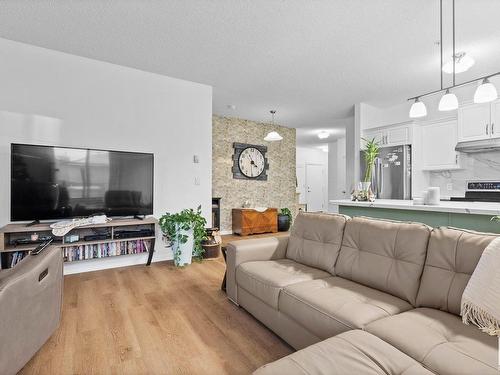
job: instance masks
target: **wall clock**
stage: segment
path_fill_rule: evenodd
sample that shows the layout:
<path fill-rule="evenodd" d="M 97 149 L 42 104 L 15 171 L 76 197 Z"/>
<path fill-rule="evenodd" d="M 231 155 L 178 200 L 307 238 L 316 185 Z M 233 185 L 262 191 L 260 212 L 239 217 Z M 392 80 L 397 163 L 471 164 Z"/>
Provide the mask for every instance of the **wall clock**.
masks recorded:
<path fill-rule="evenodd" d="M 255 145 L 239 143 L 234 143 L 233 168 L 232 167 L 233 174 L 233 178 L 241 179 L 262 180 L 267 180 L 267 171 L 269 166 L 266 158 L 267 148 L 266 146 Z"/>

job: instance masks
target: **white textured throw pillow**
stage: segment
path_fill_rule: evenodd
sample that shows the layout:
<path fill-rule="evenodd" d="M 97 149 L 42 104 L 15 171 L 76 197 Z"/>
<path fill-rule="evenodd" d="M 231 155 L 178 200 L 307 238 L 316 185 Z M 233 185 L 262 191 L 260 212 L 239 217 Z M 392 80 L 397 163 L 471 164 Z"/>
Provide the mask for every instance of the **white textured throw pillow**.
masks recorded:
<path fill-rule="evenodd" d="M 500 237 L 492 241 L 484 251 L 463 293 L 461 303 L 461 309 L 462 321 L 466 324 L 472 323 L 490 335 L 500 336 Z"/>

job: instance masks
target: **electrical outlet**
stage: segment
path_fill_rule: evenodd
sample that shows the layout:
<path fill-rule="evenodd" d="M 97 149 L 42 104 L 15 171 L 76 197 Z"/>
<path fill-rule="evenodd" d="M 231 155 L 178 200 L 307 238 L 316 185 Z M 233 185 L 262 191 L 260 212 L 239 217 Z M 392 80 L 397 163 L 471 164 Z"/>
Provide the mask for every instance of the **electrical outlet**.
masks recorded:
<path fill-rule="evenodd" d="M 449 183 L 446 185 L 447 191 L 452 191 L 453 189 L 453 184 L 451 183 Z"/>
<path fill-rule="evenodd" d="M 195 177 L 194 185 L 195 184 L 196 185 L 200 185 L 200 178 L 199 177 Z"/>
<path fill-rule="evenodd" d="M 199 164 L 199 156 L 197 155 L 193 155 L 193 163 L 197 164 L 198 162 Z"/>

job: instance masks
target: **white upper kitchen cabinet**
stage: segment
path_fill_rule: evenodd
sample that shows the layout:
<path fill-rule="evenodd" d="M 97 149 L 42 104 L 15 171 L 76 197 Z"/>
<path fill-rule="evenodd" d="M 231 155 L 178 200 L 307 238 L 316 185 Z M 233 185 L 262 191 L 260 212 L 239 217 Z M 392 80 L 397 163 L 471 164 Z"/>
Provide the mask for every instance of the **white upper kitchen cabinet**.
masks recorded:
<path fill-rule="evenodd" d="M 494 138 L 500 138 L 500 100 L 494 101 L 496 102 L 491 103 L 491 137 Z"/>
<path fill-rule="evenodd" d="M 447 121 L 420 124 L 421 143 L 421 170 L 447 170 L 460 169 L 458 153 L 454 150 L 458 140 L 458 128 L 456 119 Z"/>
<path fill-rule="evenodd" d="M 495 117 L 499 117 L 496 113 L 498 108 L 500 107 L 498 101 L 492 103 L 474 104 L 469 105 L 459 108 L 458 113 L 458 138 L 459 142 L 466 141 L 482 140 L 500 136 L 500 129 L 495 124 Z"/>
<path fill-rule="evenodd" d="M 374 138 L 378 141 L 381 147 L 411 144 L 411 124 L 407 124 L 403 125 L 398 125 L 390 126 L 382 128 L 372 129 L 363 131 L 362 137 L 367 140 L 370 140 Z M 364 146 L 364 142 L 361 142 L 362 149 Z"/>

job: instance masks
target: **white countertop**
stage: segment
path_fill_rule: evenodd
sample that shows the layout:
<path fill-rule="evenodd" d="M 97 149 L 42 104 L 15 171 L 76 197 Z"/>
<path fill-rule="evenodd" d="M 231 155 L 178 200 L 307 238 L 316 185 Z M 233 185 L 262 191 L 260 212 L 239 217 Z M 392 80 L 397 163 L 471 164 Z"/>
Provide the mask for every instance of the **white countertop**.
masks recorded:
<path fill-rule="evenodd" d="M 402 200 L 380 199 L 375 200 L 375 202 L 362 202 L 345 199 L 343 200 L 330 200 L 330 204 L 342 206 L 367 207 L 395 209 L 409 210 L 430 211 L 437 212 L 460 213 L 484 215 L 500 215 L 500 203 L 486 202 L 472 202 L 450 201 L 441 201 L 439 205 L 435 206 L 425 205 L 414 205 L 412 200 Z"/>

